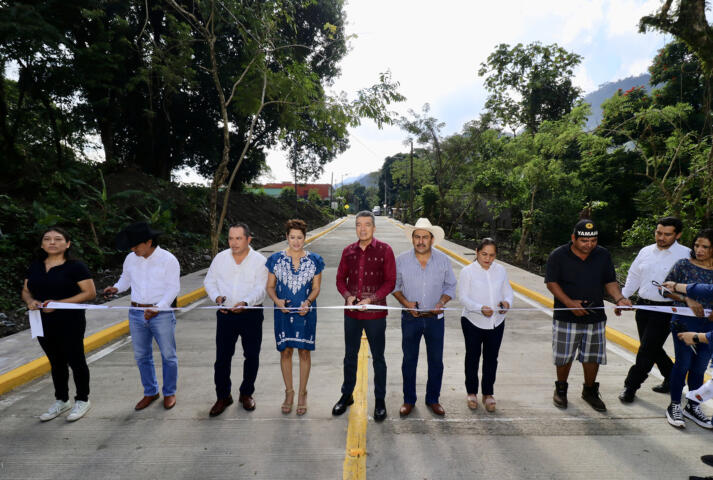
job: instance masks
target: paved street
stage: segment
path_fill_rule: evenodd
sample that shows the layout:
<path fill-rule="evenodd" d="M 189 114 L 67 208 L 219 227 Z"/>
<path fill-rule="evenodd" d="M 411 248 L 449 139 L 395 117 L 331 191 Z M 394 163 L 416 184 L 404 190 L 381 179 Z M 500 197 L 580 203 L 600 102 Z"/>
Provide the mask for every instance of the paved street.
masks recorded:
<path fill-rule="evenodd" d="M 132 409 L 143 394 L 129 339 L 124 339 L 90 355 L 92 411 L 77 423 L 67 423 L 62 417 L 42 424 L 37 417 L 54 401 L 51 381 L 47 375 L 0 397 L 0 479 L 83 478 L 173 478 L 336 479 L 342 477 L 348 416 L 332 417 L 330 408 L 338 398 L 342 377 L 343 337 L 341 311 L 320 310 L 306 416 L 280 413 L 284 391 L 274 339 L 272 313 L 266 313 L 255 412 L 246 412 L 236 404 L 214 419 L 207 414 L 215 398 L 212 367 L 215 355 L 215 312 L 196 309 L 178 315 L 179 383 L 176 408 L 166 412 L 159 401 L 141 413 Z M 632 357 L 616 346 L 608 351 L 608 364 L 600 370 L 601 391 L 609 410 L 604 414 L 595 412 L 579 398 L 583 373 L 577 363 L 570 376 L 570 408 L 562 412 L 551 405 L 555 369 L 551 362 L 551 317 L 542 311 L 512 312 L 507 320 L 495 390 L 498 412 L 469 411 L 465 399 L 463 367 L 464 347 L 458 312 L 449 312 L 446 319 L 445 370 L 441 401 L 447 413 L 444 419 L 436 417 L 424 405 L 426 373 L 425 348 L 422 344 L 418 378 L 418 404 L 409 418 L 400 419 L 397 411 L 402 402 L 400 315 L 394 310 L 388 317 L 386 354 L 388 367 L 387 420 L 379 425 L 369 418 L 367 433 L 367 479 L 549 478 L 560 479 L 682 479 L 692 475 L 713 475 L 713 469 L 700 463 L 699 455 L 713 453 L 712 433 L 689 422 L 683 432 L 668 426 L 663 413 L 669 397 L 649 390 L 659 379 L 649 377 L 633 405 L 623 405 L 616 399 Z M 335 274 L 343 246 L 355 240 L 353 216 L 341 226 L 307 246 L 326 260 L 319 305 L 335 305 L 343 302 L 335 289 Z M 397 255 L 411 247 L 402 230 L 390 219 L 378 216 L 376 237 L 391 244 Z M 509 267 L 512 280 L 544 293 L 541 278 Z M 234 397 L 242 372 L 242 350 L 238 348 L 233 364 Z M 611 323 L 634 335 L 633 319 L 629 316 Z M 369 366 L 369 415 L 373 409 L 373 369 Z M 266 256 L 284 246 L 280 244 L 262 249 Z M 518 297 L 513 307 L 531 307 Z M 457 276 L 462 264 L 452 261 Z M 297 379 L 297 358 L 295 353 L 294 370 Z M 398 305 L 392 296 L 389 305 Z"/>

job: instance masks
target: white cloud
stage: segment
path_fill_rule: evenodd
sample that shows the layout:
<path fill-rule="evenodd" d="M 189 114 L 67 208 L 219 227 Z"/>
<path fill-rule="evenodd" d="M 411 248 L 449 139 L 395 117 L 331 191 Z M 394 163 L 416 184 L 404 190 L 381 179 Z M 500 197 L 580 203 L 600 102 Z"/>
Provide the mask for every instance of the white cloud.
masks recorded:
<path fill-rule="evenodd" d="M 351 41 L 351 50 L 341 63 L 342 74 L 333 87 L 334 92 L 345 91 L 352 96 L 357 90 L 377 82 L 379 73 L 390 69 L 407 101 L 392 107 L 402 115 L 409 109 L 419 111 L 424 103 L 430 103 L 432 115 L 446 122 L 445 134 L 460 131 L 464 122 L 478 117 L 487 94 L 477 73 L 480 63 L 484 62 L 497 44 L 540 41 L 546 45 L 555 42 L 564 48 L 586 56 L 575 72 L 574 83 L 586 92 L 595 90 L 600 83 L 643 72 L 656 49 L 662 46 L 660 34 L 638 34 L 637 24 L 640 17 L 659 8 L 660 0 L 515 0 L 500 2 L 445 0 L 435 3 L 430 0 L 352 0 L 346 6 L 348 24 L 346 32 L 359 36 Z M 352 131 L 351 148 L 328 166 L 321 180 L 328 182 L 332 170 L 337 178 L 347 171 L 350 176 L 379 169 L 386 156 L 406 150 L 401 144 L 404 134 L 396 126 L 380 131 L 369 121 Z M 277 180 L 289 178 L 283 155 L 270 154 L 268 162 Z"/>

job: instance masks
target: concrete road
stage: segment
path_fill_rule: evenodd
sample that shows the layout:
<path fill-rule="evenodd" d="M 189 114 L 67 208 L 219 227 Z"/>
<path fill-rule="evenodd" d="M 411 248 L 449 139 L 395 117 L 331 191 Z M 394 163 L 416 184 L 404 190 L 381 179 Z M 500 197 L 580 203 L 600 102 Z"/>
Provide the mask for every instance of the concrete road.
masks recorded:
<path fill-rule="evenodd" d="M 132 409 L 143 393 L 128 338 L 90 356 L 92 410 L 82 420 L 71 424 L 60 418 L 41 424 L 37 417 L 53 402 L 52 382 L 47 376 L 0 397 L 0 479 L 57 478 L 188 478 L 333 479 L 342 478 L 348 415 L 332 418 L 330 409 L 338 397 L 342 378 L 343 339 L 342 314 L 338 311 L 320 310 L 308 399 L 308 413 L 303 417 L 280 414 L 284 391 L 274 339 L 272 313 L 266 313 L 255 411 L 249 413 L 234 405 L 216 419 L 207 417 L 215 398 L 213 380 L 215 313 L 197 309 L 179 315 L 177 331 L 179 362 L 178 404 L 173 410 L 165 411 L 159 402 L 139 413 Z M 458 312 L 448 312 L 446 324 L 445 370 L 441 401 L 447 412 L 445 418 L 435 418 L 422 402 L 425 394 L 426 362 L 423 345 L 418 376 L 418 404 L 409 418 L 400 419 L 397 411 L 402 402 L 400 317 L 397 311 L 388 315 L 386 352 L 388 365 L 387 421 L 377 424 L 369 417 L 367 432 L 367 477 L 374 479 L 546 478 L 575 479 L 687 478 L 691 475 L 713 475 L 713 469 L 698 461 L 701 454 L 713 453 L 712 433 L 689 423 L 683 432 L 669 426 L 663 414 L 669 398 L 649 390 L 657 379 L 649 379 L 633 405 L 621 405 L 616 398 L 633 356 L 614 346 L 608 352 L 608 364 L 601 369 L 599 379 L 608 413 L 596 413 L 580 399 L 582 372 L 578 365 L 571 370 L 569 410 L 560 411 L 551 404 L 555 368 L 551 364 L 551 317 L 541 311 L 511 312 L 506 324 L 495 391 L 499 409 L 494 413 L 468 410 L 465 399 L 463 368 L 464 348 Z M 333 305 L 342 302 L 334 286 L 336 269 L 343 247 L 354 240 L 353 219 L 308 246 L 326 259 L 320 305 Z M 392 221 L 378 217 L 376 237 L 391 244 L 397 254 L 411 247 L 402 230 Z M 542 278 L 519 271 L 517 281 L 542 292 Z M 233 384 L 239 384 L 243 361 L 239 348 L 233 363 Z M 373 370 L 369 364 L 369 415 L 373 408 Z M 267 255 L 283 247 L 279 244 L 262 250 Z M 529 307 L 530 303 L 517 299 L 513 307 Z M 462 266 L 454 261 L 456 275 Z"/>

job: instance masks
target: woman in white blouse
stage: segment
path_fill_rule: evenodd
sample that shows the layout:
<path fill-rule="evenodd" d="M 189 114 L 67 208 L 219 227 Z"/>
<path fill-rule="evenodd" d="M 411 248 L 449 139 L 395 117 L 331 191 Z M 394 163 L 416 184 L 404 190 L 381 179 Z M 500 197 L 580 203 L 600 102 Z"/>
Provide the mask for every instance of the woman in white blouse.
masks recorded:
<path fill-rule="evenodd" d="M 492 238 L 484 238 L 476 248 L 476 261 L 462 270 L 458 281 L 457 298 L 464 307 L 462 314 L 461 322 L 466 348 L 465 365 L 465 381 L 469 409 L 477 409 L 478 377 L 478 369 L 482 351 L 483 363 L 481 383 L 483 404 L 488 412 L 495 411 L 496 402 L 493 396 L 493 387 L 496 377 L 497 359 L 503 335 L 505 315 L 513 300 L 513 293 L 504 267 L 496 262 L 497 246 Z"/>

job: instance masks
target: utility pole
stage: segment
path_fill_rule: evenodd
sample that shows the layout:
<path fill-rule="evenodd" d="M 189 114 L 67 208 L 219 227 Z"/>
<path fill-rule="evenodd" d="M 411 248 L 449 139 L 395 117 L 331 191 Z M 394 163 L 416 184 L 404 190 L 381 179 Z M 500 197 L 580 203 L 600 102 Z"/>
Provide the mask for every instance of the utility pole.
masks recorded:
<path fill-rule="evenodd" d="M 383 215 L 387 215 L 388 207 L 388 194 L 387 183 L 385 179 L 384 181 L 384 206 L 383 204 L 384 210 Z"/>
<path fill-rule="evenodd" d="M 409 221 L 412 221 L 414 212 L 413 211 L 413 142 L 411 138 L 410 143 L 410 175 L 409 198 Z"/>

